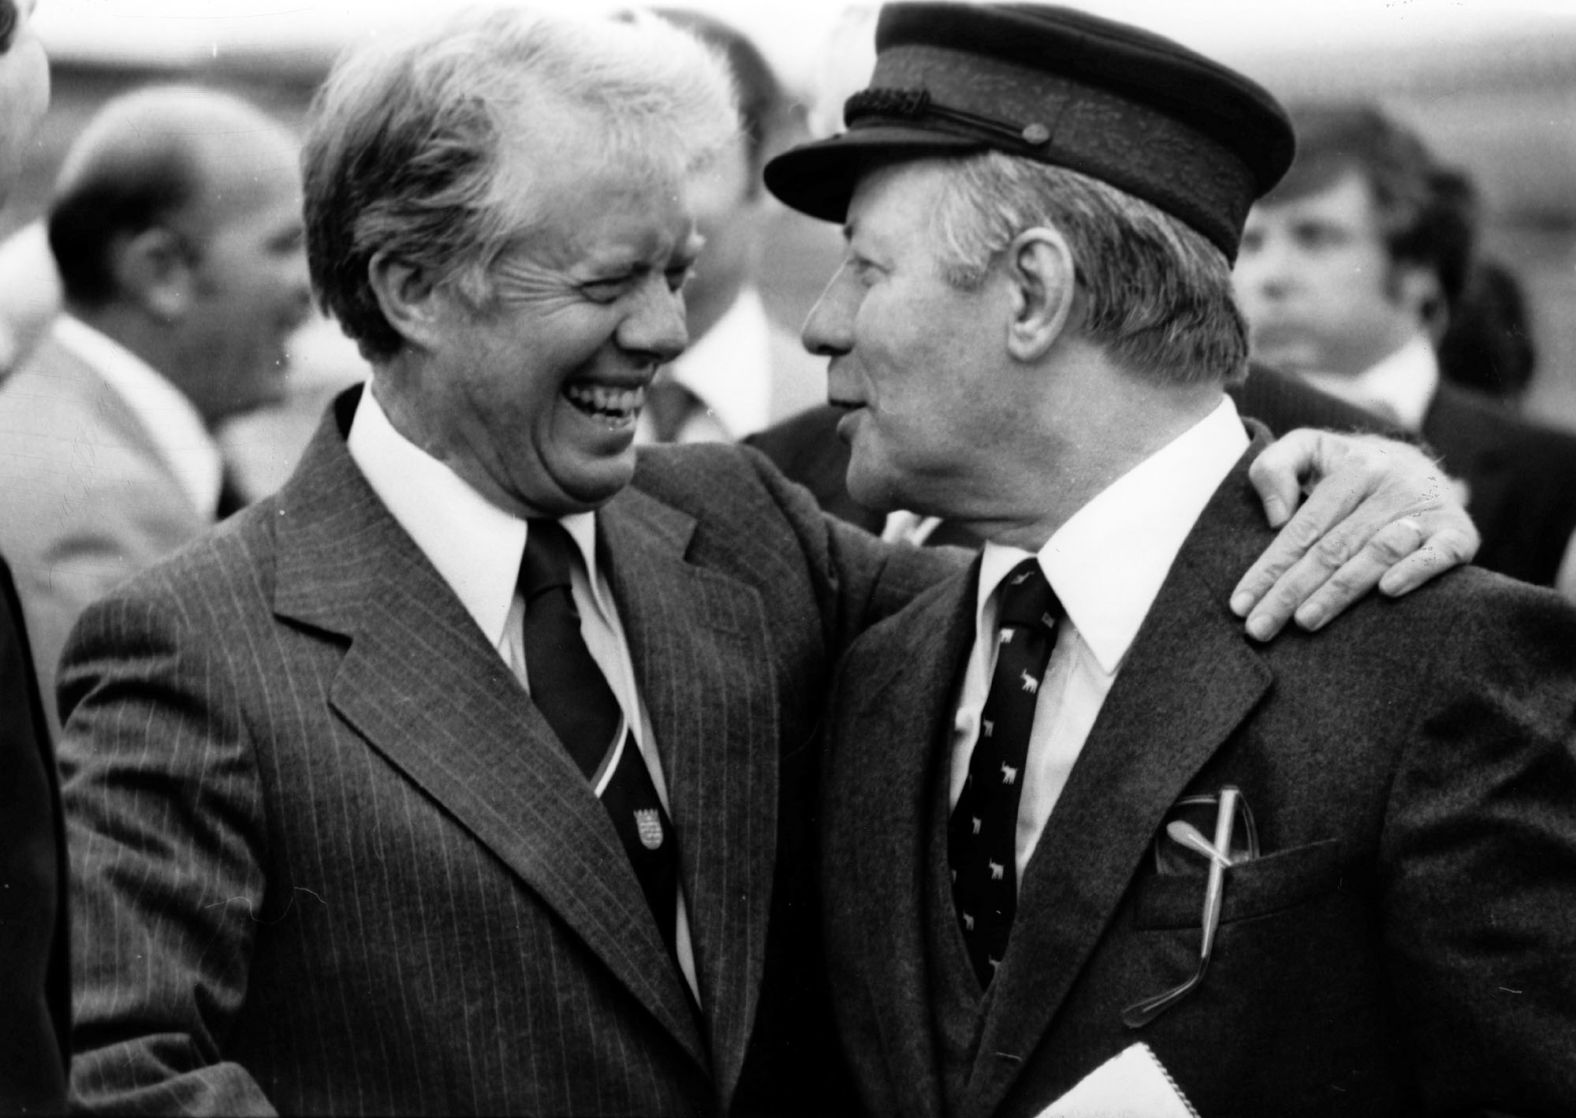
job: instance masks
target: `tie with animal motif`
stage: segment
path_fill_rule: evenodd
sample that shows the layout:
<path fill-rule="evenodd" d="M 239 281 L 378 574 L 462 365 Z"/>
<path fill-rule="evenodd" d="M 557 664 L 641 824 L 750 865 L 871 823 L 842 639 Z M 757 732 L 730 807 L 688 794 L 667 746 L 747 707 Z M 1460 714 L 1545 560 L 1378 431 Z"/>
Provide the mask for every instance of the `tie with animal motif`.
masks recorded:
<path fill-rule="evenodd" d="M 534 519 L 528 522 L 527 544 L 518 582 L 526 604 L 522 632 L 531 697 L 588 780 L 593 780 L 611 754 L 612 771 L 600 793 L 667 947 L 673 952 L 676 940 L 678 862 L 675 833 L 632 733 L 619 736 L 624 717 L 609 684 L 587 648 L 572 593 L 573 541 L 558 520 Z"/>
<path fill-rule="evenodd" d="M 1055 630 L 1063 610 L 1035 559 L 1030 557 L 1015 567 L 1002 582 L 998 595 L 998 645 L 996 662 L 965 784 L 950 819 L 948 847 L 955 905 L 966 948 L 982 988 L 987 988 L 1005 951 L 1016 907 L 1016 829 L 1022 783 L 1038 693 L 1055 640 Z"/>

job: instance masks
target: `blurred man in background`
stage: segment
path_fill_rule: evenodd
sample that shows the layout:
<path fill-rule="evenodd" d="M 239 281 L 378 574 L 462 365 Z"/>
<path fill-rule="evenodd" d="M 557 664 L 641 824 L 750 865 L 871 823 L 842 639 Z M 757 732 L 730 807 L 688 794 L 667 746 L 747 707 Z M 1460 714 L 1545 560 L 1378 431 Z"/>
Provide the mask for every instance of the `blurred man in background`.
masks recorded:
<path fill-rule="evenodd" d="M 84 607 L 120 581 L 185 544 L 241 503 L 212 432 L 222 421 L 283 398 L 286 338 L 308 314 L 309 298 L 301 229 L 297 145 L 284 128 L 256 108 L 228 94 L 184 85 L 135 90 L 106 104 L 69 151 L 49 207 L 49 242 L 65 293 L 65 313 L 0 393 L 0 545 L 12 558 L 45 693 L 51 697 L 55 666 L 71 626 Z"/>
<path fill-rule="evenodd" d="M 1250 324 L 1254 356 L 1417 433 L 1441 456 L 1445 470 L 1465 486 L 1467 507 L 1484 538 L 1476 563 L 1530 582 L 1576 591 L 1576 554 L 1570 547 L 1576 527 L 1576 436 L 1529 422 L 1441 379 L 1435 348 L 1471 272 L 1477 233 L 1476 199 L 1470 185 L 1458 172 L 1440 165 L 1417 135 L 1369 104 L 1306 107 L 1292 113 L 1299 143 L 1296 159 L 1284 180 L 1255 206 L 1248 219 L 1234 276 L 1237 294 Z"/>
<path fill-rule="evenodd" d="M 7 564 L 0 558 L 0 1114 L 40 1114 L 65 1111 L 66 1057 L 69 1050 L 69 947 L 65 902 L 66 866 L 54 762 L 21 608 Z M 29 25 L 32 1 L 0 0 L 0 202 L 8 195 L 26 157 L 27 144 L 49 103 L 49 72 L 43 52 Z"/>
<path fill-rule="evenodd" d="M 653 383 L 642 418 L 641 438 L 652 442 L 731 441 L 745 437 L 825 399 L 825 365 L 804 351 L 795 334 L 770 318 L 757 285 L 767 220 L 775 203 L 761 186 L 761 167 L 799 125 L 786 92 L 762 52 L 743 33 L 716 18 L 693 10 L 658 8 L 657 15 L 695 35 L 721 55 L 734 80 L 742 116 L 740 134 L 713 168 L 695 184 L 690 201 L 704 245 L 698 265 L 684 292 L 690 345 Z"/>

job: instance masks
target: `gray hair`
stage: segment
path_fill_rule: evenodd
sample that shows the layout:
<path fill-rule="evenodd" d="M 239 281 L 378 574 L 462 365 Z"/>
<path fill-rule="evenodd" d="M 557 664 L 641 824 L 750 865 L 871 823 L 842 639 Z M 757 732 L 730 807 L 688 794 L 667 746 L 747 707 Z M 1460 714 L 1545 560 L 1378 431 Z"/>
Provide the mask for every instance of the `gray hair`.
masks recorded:
<path fill-rule="evenodd" d="M 1246 325 L 1232 294 L 1230 264 L 1220 250 L 1195 230 L 1146 202 L 1082 173 L 993 152 L 944 161 L 948 177 L 931 221 L 937 263 L 946 282 L 962 290 L 978 290 L 994 261 L 1020 233 L 1039 225 L 1055 226 L 1068 241 L 1085 304 L 1083 333 L 1132 372 L 1172 383 L 1233 382 L 1245 375 L 1248 349 Z"/>
<path fill-rule="evenodd" d="M 470 11 L 432 31 L 351 52 L 339 61 L 314 102 L 302 157 L 308 256 L 315 296 L 371 361 L 395 355 L 404 343 L 384 317 L 368 281 L 369 263 L 379 251 L 392 255 L 481 308 L 492 298 L 491 267 L 533 225 L 533 197 L 517 197 L 499 181 L 504 138 L 567 109 L 589 113 L 600 126 L 587 140 L 603 165 L 654 183 L 669 182 L 702 164 L 738 133 L 727 68 L 691 36 L 654 18 L 631 23 L 568 17 L 510 8 Z"/>

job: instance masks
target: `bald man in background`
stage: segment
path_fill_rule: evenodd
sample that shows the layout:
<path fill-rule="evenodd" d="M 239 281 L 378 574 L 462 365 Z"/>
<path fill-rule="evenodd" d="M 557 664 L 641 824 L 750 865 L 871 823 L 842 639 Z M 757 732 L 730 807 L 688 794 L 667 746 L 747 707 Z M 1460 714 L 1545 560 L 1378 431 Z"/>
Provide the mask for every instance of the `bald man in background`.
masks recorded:
<path fill-rule="evenodd" d="M 65 312 L 0 395 L 0 546 L 13 562 L 44 694 L 51 697 L 56 665 L 68 632 L 83 608 L 121 581 L 182 546 L 241 503 L 212 434 L 221 421 L 283 399 L 286 340 L 309 312 L 294 139 L 277 121 L 232 95 L 192 86 L 153 86 L 110 100 L 69 151 L 49 208 L 48 236 L 65 294 Z M 53 701 L 46 713 L 58 733 Z"/>

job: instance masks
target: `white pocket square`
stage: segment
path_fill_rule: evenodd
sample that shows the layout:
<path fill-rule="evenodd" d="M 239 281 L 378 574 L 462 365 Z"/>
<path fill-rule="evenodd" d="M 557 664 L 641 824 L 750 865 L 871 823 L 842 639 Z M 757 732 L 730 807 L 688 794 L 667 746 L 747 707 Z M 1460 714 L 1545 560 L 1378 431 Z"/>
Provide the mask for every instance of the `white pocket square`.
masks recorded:
<path fill-rule="evenodd" d="M 1041 1112 L 1038 1118 L 1199 1118 L 1198 1113 L 1186 1099 L 1147 1044 L 1138 1042 L 1108 1060 Z"/>

